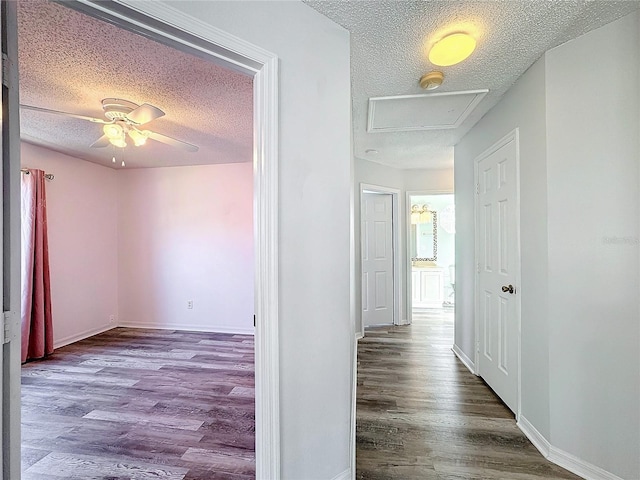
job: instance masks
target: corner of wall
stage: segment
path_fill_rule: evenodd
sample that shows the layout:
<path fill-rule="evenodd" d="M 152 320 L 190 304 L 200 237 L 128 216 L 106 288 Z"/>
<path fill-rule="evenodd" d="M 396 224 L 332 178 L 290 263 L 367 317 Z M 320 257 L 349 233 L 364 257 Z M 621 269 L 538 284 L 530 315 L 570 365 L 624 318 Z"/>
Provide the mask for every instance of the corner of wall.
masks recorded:
<path fill-rule="evenodd" d="M 477 375 L 476 367 L 475 362 L 470 359 L 460 348 L 457 344 L 453 343 L 452 350 L 456 356 L 463 364 L 472 374 Z"/>
<path fill-rule="evenodd" d="M 355 478 L 351 468 L 350 468 L 335 476 L 332 480 L 351 480 Z"/>
<path fill-rule="evenodd" d="M 547 460 L 581 477 L 591 480 L 624 480 L 618 476 L 600 468 L 552 445 L 522 414 L 518 420 L 517 425 L 524 434 Z"/>

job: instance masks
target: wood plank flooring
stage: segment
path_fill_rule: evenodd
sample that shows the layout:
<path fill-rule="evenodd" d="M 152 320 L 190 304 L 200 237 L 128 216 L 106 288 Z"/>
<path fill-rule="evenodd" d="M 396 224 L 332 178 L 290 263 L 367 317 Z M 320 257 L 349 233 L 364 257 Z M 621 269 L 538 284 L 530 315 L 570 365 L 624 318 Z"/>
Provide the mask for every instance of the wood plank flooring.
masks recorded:
<path fill-rule="evenodd" d="M 400 479 L 405 480 L 486 480 L 493 479 L 516 480 L 534 480 L 579 479 L 574 475 L 545 460 L 517 427 L 513 415 L 479 377 L 473 376 L 451 351 L 453 340 L 453 313 L 434 310 L 415 314 L 413 326 L 367 328 L 365 338 L 358 343 L 356 478 L 364 480 Z"/>
<path fill-rule="evenodd" d="M 254 343 L 253 336 L 118 328 L 57 350 L 51 359 L 25 364 L 22 369 L 22 480 L 122 480 L 126 479 L 203 480 L 246 480 L 255 478 L 255 447 Z"/>

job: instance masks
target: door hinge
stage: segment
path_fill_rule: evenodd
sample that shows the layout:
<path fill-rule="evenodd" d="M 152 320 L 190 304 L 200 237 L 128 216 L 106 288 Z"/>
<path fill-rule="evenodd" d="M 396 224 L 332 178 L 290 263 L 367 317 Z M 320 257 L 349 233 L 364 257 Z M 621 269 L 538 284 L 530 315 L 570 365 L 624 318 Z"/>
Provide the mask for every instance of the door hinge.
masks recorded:
<path fill-rule="evenodd" d="M 476 195 L 479 195 L 480 191 L 480 188 L 479 184 L 476 184 Z"/>
<path fill-rule="evenodd" d="M 3 314 L 3 324 L 2 328 L 0 332 L 1 339 L 1 343 L 4 344 L 9 342 L 13 340 L 15 312 L 9 311 L 4 311 Z"/>
<path fill-rule="evenodd" d="M 10 63 L 7 54 L 3 53 L 2 54 L 2 84 L 7 87 L 10 87 Z"/>
<path fill-rule="evenodd" d="M 481 273 L 481 267 L 480 263 L 477 263 L 476 267 L 477 271 L 477 273 Z"/>

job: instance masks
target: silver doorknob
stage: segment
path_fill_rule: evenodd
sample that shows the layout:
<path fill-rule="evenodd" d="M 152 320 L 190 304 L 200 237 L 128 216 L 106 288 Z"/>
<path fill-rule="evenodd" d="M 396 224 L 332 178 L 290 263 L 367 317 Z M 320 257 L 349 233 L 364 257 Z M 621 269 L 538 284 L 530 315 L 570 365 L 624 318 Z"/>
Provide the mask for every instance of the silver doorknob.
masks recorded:
<path fill-rule="evenodd" d="M 511 294 L 513 294 L 515 290 L 514 289 L 513 285 L 509 284 L 511 285 L 506 286 L 502 286 L 502 292 L 507 292 Z"/>

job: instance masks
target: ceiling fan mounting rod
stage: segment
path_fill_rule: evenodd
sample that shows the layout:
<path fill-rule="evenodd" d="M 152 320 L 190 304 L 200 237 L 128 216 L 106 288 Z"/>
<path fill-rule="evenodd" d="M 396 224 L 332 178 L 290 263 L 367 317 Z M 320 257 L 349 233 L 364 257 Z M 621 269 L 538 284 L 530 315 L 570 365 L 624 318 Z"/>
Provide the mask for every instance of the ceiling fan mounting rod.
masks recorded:
<path fill-rule="evenodd" d="M 120 119 L 125 120 L 129 120 L 127 115 L 139 106 L 132 102 L 126 100 L 115 98 L 104 98 L 101 103 L 106 117 L 111 121 Z"/>

